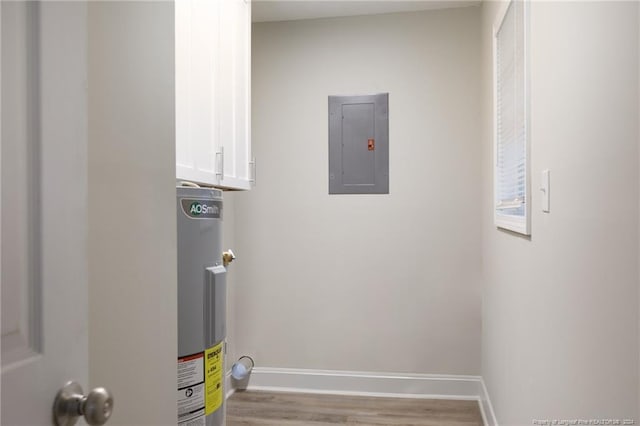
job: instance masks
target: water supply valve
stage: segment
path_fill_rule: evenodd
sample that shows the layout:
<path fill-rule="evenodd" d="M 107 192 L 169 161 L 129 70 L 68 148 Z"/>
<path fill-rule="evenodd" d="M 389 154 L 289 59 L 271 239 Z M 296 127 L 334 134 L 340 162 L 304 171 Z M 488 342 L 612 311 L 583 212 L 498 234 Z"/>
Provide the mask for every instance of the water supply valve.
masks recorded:
<path fill-rule="evenodd" d="M 227 267 L 236 257 L 232 250 L 228 249 L 227 251 L 223 252 L 222 256 L 223 264 L 224 267 Z"/>

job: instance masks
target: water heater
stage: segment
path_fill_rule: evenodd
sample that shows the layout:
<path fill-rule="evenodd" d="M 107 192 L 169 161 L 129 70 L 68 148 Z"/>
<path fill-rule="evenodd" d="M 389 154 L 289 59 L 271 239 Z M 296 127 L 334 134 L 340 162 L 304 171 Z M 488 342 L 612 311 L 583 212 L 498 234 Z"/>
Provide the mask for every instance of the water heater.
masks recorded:
<path fill-rule="evenodd" d="M 177 386 L 178 426 L 222 426 L 224 422 L 224 360 L 226 329 L 226 270 L 222 263 L 222 243 L 221 239 L 223 202 L 222 191 L 216 189 L 184 187 L 177 187 L 178 298 L 178 341 Z"/>

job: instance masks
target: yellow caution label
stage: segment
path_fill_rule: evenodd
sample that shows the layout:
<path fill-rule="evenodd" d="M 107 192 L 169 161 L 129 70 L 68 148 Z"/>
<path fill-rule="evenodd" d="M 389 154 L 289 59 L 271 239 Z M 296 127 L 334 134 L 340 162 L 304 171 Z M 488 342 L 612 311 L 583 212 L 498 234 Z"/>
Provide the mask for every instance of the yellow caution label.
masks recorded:
<path fill-rule="evenodd" d="M 222 405 L 223 399 L 223 341 L 217 345 L 205 350 L 205 414 L 208 415 L 214 412 Z"/>

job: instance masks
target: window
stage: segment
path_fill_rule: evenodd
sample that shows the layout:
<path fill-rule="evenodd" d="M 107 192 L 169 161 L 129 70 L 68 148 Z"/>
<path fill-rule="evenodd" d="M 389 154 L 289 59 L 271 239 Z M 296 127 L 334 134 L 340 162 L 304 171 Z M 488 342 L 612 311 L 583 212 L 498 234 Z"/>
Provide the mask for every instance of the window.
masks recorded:
<path fill-rule="evenodd" d="M 494 165 L 494 188 L 495 226 L 530 236 L 530 201 L 528 156 L 529 136 L 528 74 L 527 45 L 527 3 L 520 0 L 512 0 L 504 5 L 494 27 Z"/>

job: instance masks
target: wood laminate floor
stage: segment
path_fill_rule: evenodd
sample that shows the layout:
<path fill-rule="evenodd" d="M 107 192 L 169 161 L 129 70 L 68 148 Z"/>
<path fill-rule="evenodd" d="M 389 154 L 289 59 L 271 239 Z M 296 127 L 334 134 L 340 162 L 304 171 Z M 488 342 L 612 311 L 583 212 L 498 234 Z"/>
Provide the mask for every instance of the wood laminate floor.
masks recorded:
<path fill-rule="evenodd" d="M 249 391 L 241 391 L 234 394 L 227 402 L 227 426 L 298 426 L 309 425 L 313 426 L 334 425 L 375 426 L 385 425 L 400 426 L 483 426 L 478 401 L 418 399 L 368 397 Z"/>

